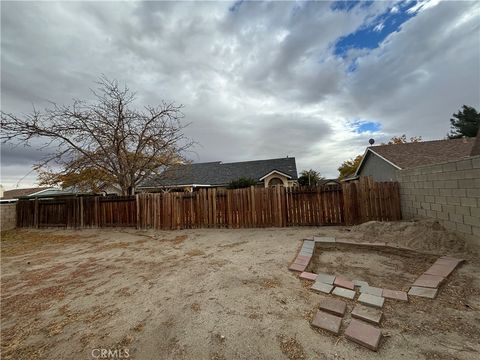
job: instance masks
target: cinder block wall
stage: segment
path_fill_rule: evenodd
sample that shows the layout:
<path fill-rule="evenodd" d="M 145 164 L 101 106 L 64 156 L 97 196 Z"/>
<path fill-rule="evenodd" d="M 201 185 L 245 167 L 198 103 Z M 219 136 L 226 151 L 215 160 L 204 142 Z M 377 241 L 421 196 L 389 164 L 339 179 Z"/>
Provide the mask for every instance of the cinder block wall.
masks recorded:
<path fill-rule="evenodd" d="M 2 231 L 12 229 L 16 227 L 16 203 L 8 203 L 6 204 L 0 204 L 0 228 Z"/>
<path fill-rule="evenodd" d="M 472 240 L 480 246 L 480 156 L 475 156 L 468 159 L 427 166 L 423 166 L 405 170 L 397 170 L 397 178 L 400 184 L 402 214 L 405 219 L 420 217 L 426 217 L 438 219 L 440 223 L 448 229 L 458 232 L 467 240 Z"/>

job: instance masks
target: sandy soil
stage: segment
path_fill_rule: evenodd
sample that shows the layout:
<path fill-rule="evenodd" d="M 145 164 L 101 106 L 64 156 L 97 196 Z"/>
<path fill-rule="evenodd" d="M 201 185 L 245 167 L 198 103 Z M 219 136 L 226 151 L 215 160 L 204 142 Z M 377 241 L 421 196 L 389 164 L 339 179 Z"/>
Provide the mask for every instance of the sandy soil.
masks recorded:
<path fill-rule="evenodd" d="M 299 247 L 302 238 L 317 234 L 364 240 L 364 235 L 358 228 L 305 228 L 224 230 L 209 229 L 162 232 L 129 230 L 39 231 L 14 231 L 3 235 L 1 245 L 1 333 L 2 359 L 93 359 L 92 350 L 97 348 L 128 349 L 131 359 L 472 359 L 477 357 L 480 350 L 480 273 L 478 257 L 462 246 L 454 246 L 456 255 L 461 254 L 469 260 L 455 272 L 443 287 L 437 300 L 413 299 L 407 304 L 386 301 L 385 321 L 382 327 L 385 337 L 377 354 L 348 341 L 313 329 L 308 323 L 323 296 L 309 291 L 307 283 L 286 269 Z M 331 253 L 322 260 L 327 271 L 351 271 L 354 266 L 362 276 L 368 276 L 368 271 L 394 269 L 403 283 L 429 265 L 398 254 L 363 254 L 357 260 L 351 252 L 332 249 Z M 399 231 L 399 238 L 389 236 L 389 242 L 404 242 Z M 439 255 L 449 252 L 444 246 L 439 246 Z M 409 261 L 418 267 L 404 268 Z M 429 249 L 428 254 L 435 254 L 434 249 Z"/>

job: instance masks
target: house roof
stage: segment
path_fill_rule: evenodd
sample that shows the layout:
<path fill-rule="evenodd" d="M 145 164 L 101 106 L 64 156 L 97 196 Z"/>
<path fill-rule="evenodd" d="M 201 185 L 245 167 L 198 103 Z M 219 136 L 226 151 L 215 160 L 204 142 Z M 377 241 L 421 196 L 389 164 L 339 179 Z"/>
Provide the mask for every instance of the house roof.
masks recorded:
<path fill-rule="evenodd" d="M 233 181 L 242 177 L 247 178 L 252 178 L 258 180 L 274 170 L 286 174 L 296 181 L 297 177 L 296 161 L 294 157 L 227 163 L 217 162 L 197 163 L 175 166 L 161 174 L 145 181 L 140 187 L 147 188 L 166 186 L 197 185 L 217 186 L 226 185 Z"/>
<path fill-rule="evenodd" d="M 403 169 L 457 160 L 464 158 L 469 157 L 476 138 L 460 138 L 458 139 L 452 139 L 428 141 L 406 143 L 400 144 L 383 145 L 368 147 L 360 164 L 356 172 L 358 174 L 367 156 L 369 151 L 379 156 L 399 169 Z"/>
<path fill-rule="evenodd" d="M 33 195 L 39 192 L 42 192 L 51 188 L 47 187 L 34 187 L 36 188 L 31 188 L 17 189 L 4 191 L 2 199 L 6 200 L 7 199 L 16 199 L 23 196 L 28 196 Z"/>

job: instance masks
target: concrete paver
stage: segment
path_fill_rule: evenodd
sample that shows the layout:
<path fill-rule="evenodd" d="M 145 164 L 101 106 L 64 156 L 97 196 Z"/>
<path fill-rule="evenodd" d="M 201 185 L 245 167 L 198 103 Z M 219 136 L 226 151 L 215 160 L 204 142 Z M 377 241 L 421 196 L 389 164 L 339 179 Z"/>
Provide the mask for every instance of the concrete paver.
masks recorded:
<path fill-rule="evenodd" d="M 413 286 L 423 287 L 432 288 L 438 288 L 440 285 L 444 280 L 443 276 L 425 274 L 421 274 L 416 280 L 413 284 Z"/>
<path fill-rule="evenodd" d="M 335 287 L 333 290 L 332 294 L 349 299 L 354 299 L 356 293 L 355 291 L 339 287 Z"/>
<path fill-rule="evenodd" d="M 324 311 L 343 317 L 345 313 L 346 309 L 346 304 L 344 301 L 330 298 L 326 298 L 321 301 L 319 307 L 320 310 Z"/>
<path fill-rule="evenodd" d="M 383 289 L 382 294 L 383 297 L 385 298 L 402 301 L 408 301 L 408 297 L 406 292 L 402 291 L 393 290 L 387 289 Z"/>
<path fill-rule="evenodd" d="M 422 287 L 412 286 L 409 291 L 408 294 L 409 295 L 423 297 L 434 299 L 438 293 L 438 289 L 432 288 L 426 288 Z"/>
<path fill-rule="evenodd" d="M 358 318 L 358 319 L 378 325 L 380 324 L 382 317 L 383 314 L 381 310 L 360 304 L 357 304 L 351 313 L 352 317 Z"/>
<path fill-rule="evenodd" d="M 360 288 L 360 292 L 381 297 L 382 295 L 383 289 L 381 288 L 369 286 L 363 286 Z"/>
<path fill-rule="evenodd" d="M 312 273 L 308 272 L 303 272 L 300 274 L 300 278 L 308 280 L 312 280 L 315 281 L 317 277 L 317 274 Z"/>
<path fill-rule="evenodd" d="M 332 285 L 334 283 L 335 277 L 334 275 L 331 275 L 323 273 L 319 273 L 318 272 L 316 281 L 319 282 Z"/>
<path fill-rule="evenodd" d="M 345 331 L 345 337 L 350 340 L 359 344 L 372 350 L 377 351 L 382 334 L 380 329 L 374 326 L 356 319 L 352 319 L 349 325 Z"/>
<path fill-rule="evenodd" d="M 312 290 L 328 294 L 331 292 L 334 287 L 332 285 L 320 282 L 315 282 L 311 287 Z"/>
<path fill-rule="evenodd" d="M 359 302 L 363 304 L 380 308 L 382 308 L 384 303 L 384 298 L 382 297 L 364 293 L 361 293 L 358 299 Z"/>
<path fill-rule="evenodd" d="M 312 322 L 312 326 L 317 327 L 322 329 L 334 333 L 335 335 L 339 335 L 342 318 L 322 311 L 318 310 Z"/>
<path fill-rule="evenodd" d="M 334 285 L 340 287 L 352 290 L 354 290 L 354 283 L 346 278 L 342 276 L 336 276 L 334 281 Z"/>

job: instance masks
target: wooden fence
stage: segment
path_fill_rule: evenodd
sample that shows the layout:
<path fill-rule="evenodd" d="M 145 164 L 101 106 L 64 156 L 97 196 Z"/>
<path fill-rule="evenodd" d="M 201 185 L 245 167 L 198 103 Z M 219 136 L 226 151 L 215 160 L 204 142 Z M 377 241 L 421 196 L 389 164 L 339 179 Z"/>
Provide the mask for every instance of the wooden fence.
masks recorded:
<path fill-rule="evenodd" d="M 17 205 L 17 227 L 58 227 L 77 228 L 100 227 L 136 227 L 140 229 L 158 229 L 217 228 L 232 228 L 343 225 L 350 225 L 372 220 L 401 220 L 399 191 L 398 182 L 375 182 L 367 178 L 359 181 L 345 183 L 340 186 L 327 186 L 311 188 L 285 188 L 281 187 L 265 188 L 252 188 L 232 190 L 209 188 L 190 193 L 173 192 L 140 194 L 126 197 L 104 197 L 100 196 L 20 200 Z"/>

